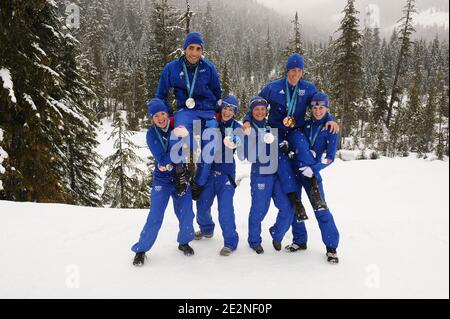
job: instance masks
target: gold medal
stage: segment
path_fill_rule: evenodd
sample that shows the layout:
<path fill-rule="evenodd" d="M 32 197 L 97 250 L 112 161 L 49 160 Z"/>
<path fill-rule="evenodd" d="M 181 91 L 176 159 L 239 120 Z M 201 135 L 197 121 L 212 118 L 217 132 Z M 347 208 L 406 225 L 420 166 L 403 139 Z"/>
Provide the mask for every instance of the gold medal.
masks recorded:
<path fill-rule="evenodd" d="M 295 119 L 293 117 L 287 116 L 289 117 L 284 118 L 283 123 L 286 127 L 291 128 L 295 127 L 296 123 Z"/>

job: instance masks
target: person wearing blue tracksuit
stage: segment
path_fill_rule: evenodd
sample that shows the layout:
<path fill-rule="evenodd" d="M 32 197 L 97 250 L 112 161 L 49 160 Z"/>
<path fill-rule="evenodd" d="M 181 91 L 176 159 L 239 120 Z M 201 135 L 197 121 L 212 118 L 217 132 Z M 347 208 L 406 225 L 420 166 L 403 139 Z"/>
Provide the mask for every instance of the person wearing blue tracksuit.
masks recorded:
<path fill-rule="evenodd" d="M 281 250 L 281 242 L 284 235 L 290 227 L 290 223 L 294 215 L 294 209 L 290 202 L 288 197 L 282 188 L 282 184 L 275 171 L 271 173 L 265 172 L 265 164 L 261 162 L 260 147 L 266 147 L 266 154 L 269 153 L 272 157 L 278 154 L 272 154 L 272 149 L 270 146 L 276 138 L 272 135 L 272 130 L 266 121 L 268 102 L 260 96 L 252 97 L 250 104 L 252 134 L 257 135 L 253 138 L 245 136 L 246 144 L 246 158 L 249 159 L 249 154 L 258 154 L 253 158 L 257 159 L 252 163 L 251 174 L 251 193 L 252 199 L 249 217 L 249 231 L 248 242 L 251 248 L 258 254 L 265 253 L 262 246 L 261 229 L 261 224 L 268 212 L 272 198 L 279 211 L 278 219 L 279 221 L 279 227 L 274 231 L 270 231 L 273 240 L 273 244 L 276 250 Z M 274 161 L 277 162 L 277 157 Z"/>
<path fill-rule="evenodd" d="M 312 97 L 317 91 L 314 84 L 303 79 L 302 78 L 305 65 L 304 57 L 296 53 L 289 56 L 286 66 L 286 76 L 270 83 L 258 94 L 270 103 L 270 110 L 268 120 L 268 124 L 273 128 L 277 128 L 280 141 L 286 141 L 286 145 L 293 153 L 299 167 L 306 166 L 311 166 L 315 163 L 315 159 L 309 152 L 309 148 L 306 137 L 303 134 L 302 129 L 305 123 L 305 116 Z M 291 194 L 298 191 L 298 187 L 295 179 L 295 174 L 291 168 L 290 161 L 280 158 L 279 170 L 278 174 L 283 181 L 283 189 L 286 193 Z M 323 207 L 323 201 L 319 196 L 319 191 L 316 186 L 315 179 L 311 179 L 312 184 L 313 183 L 315 206 L 319 207 Z M 326 115 L 326 126 L 331 128 L 333 133 L 338 132 L 339 128 L 330 113 Z M 251 115 L 247 115 L 244 119 L 243 130 L 248 129 L 250 125 L 248 120 Z M 301 216 L 303 212 L 297 211 L 298 215 Z"/>
<path fill-rule="evenodd" d="M 316 174 L 320 191 L 323 199 L 325 198 L 322 180 L 321 176 L 319 172 L 333 163 L 335 159 L 338 141 L 338 135 L 332 133 L 324 127 L 327 121 L 326 116 L 328 112 L 329 104 L 328 96 L 325 93 L 319 92 L 313 96 L 311 103 L 311 111 L 312 115 L 311 119 L 306 122 L 303 132 L 308 138 L 310 145 L 311 152 L 315 155 L 316 163 L 311 168 Z M 328 261 L 332 263 L 339 263 L 336 251 L 339 243 L 339 233 L 332 215 L 328 207 L 325 209 L 319 210 L 315 209 L 315 215 L 318 222 L 322 237 L 322 241 L 326 245 Z M 292 252 L 307 249 L 307 231 L 304 223 L 293 220 L 292 225 L 293 239 L 293 243 L 285 248 L 287 251 Z M 311 189 L 306 177 L 302 174 L 297 174 L 297 178 L 305 190 L 312 204 L 311 197 Z"/>
<path fill-rule="evenodd" d="M 217 152 L 215 162 L 212 167 L 208 181 L 205 186 L 197 203 L 197 222 L 200 228 L 195 235 L 195 240 L 200 240 L 204 238 L 212 238 L 215 227 L 211 214 L 211 207 L 215 197 L 217 197 L 219 222 L 221 227 L 224 240 L 224 246 L 220 252 L 221 256 L 229 256 L 237 249 L 239 238 L 236 228 L 234 207 L 233 202 L 236 186 L 236 165 L 233 153 L 240 143 L 241 139 L 238 134 L 240 132 L 241 125 L 233 118 L 237 114 L 238 106 L 238 101 L 236 97 L 232 96 L 227 96 L 222 103 L 221 118 L 219 124 L 219 128 L 223 137 L 222 152 Z"/>
<path fill-rule="evenodd" d="M 174 210 L 179 222 L 178 247 L 185 255 L 189 256 L 194 255 L 194 251 L 189 244 L 194 238 L 194 230 L 193 225 L 194 215 L 192 205 L 192 197 L 190 189 L 182 196 L 178 195 L 175 189 L 175 174 L 170 156 L 169 147 L 170 134 L 172 133 L 172 129 L 169 118 L 169 110 L 166 104 L 162 100 L 154 98 L 148 104 L 148 113 L 154 124 L 147 130 L 147 144 L 155 160 L 154 178 L 151 193 L 151 208 L 145 225 L 140 235 L 139 241 L 132 246 L 132 251 L 136 253 L 133 263 L 136 266 L 143 266 L 146 257 L 145 253 L 151 249 L 155 242 L 163 221 L 164 214 L 168 204 L 170 197 L 172 197 L 174 206 Z"/>
<path fill-rule="evenodd" d="M 168 99 L 169 93 L 172 88 L 176 99 L 177 109 L 174 116 L 174 134 L 179 138 L 190 138 L 190 146 L 194 143 L 193 139 L 194 121 L 200 121 L 202 134 L 205 128 L 217 128 L 218 124 L 215 118 L 216 110 L 222 95 L 221 84 L 215 67 L 212 62 L 202 57 L 204 42 L 200 33 L 192 32 L 186 36 L 184 44 L 184 56 L 167 64 L 162 72 L 157 90 L 156 97 L 162 100 L 169 106 Z M 192 182 L 192 194 L 194 200 L 198 200 L 203 187 L 207 181 L 214 157 L 212 153 L 211 161 L 203 160 L 198 164 L 196 177 Z M 176 162 L 176 173 L 177 191 L 180 195 L 185 192 L 189 183 L 184 165 Z M 202 150 L 206 145 L 212 141 L 202 141 Z M 170 147 L 174 146 L 179 141 L 171 140 Z M 214 142 L 213 154 L 218 146 Z M 212 142 L 216 141 L 213 137 Z M 184 157 L 183 161 L 188 160 Z"/>

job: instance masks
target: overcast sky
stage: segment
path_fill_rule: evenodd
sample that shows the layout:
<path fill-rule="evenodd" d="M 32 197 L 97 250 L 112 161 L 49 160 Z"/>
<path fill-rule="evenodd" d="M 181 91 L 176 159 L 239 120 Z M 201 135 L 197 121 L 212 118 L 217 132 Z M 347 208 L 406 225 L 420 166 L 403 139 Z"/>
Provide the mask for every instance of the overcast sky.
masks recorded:
<path fill-rule="evenodd" d="M 346 4 L 347 0 L 256 0 L 256 1 L 274 9 L 283 14 L 287 14 L 293 17 L 293 12 L 298 11 L 303 24 L 313 25 L 321 31 L 328 32 L 335 29 L 336 24 L 340 21 L 340 14 Z M 355 4 L 357 8 L 362 14 L 366 12 L 366 7 L 372 4 L 376 5 L 380 11 L 380 25 L 381 29 L 389 28 L 397 22 L 402 14 L 402 9 L 407 0 L 356 0 Z M 417 0 L 416 4 L 419 11 L 423 11 L 433 7 L 439 10 L 449 12 L 449 6 L 448 0 Z"/>

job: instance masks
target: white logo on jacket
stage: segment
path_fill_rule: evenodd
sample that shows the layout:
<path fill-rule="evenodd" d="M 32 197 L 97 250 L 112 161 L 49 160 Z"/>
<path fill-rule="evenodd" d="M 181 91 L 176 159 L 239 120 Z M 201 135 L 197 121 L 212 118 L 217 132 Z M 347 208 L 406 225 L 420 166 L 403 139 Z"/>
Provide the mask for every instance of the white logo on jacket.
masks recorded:
<path fill-rule="evenodd" d="M 162 191 L 163 187 L 161 186 L 155 186 L 155 191 L 158 192 Z"/>
<path fill-rule="evenodd" d="M 285 93 L 283 89 L 279 92 L 279 93 L 284 95 Z"/>
<path fill-rule="evenodd" d="M 304 96 L 306 94 L 306 90 L 299 90 L 299 96 Z"/>
<path fill-rule="evenodd" d="M 257 186 L 258 190 L 262 191 L 265 190 L 266 185 L 264 184 L 257 184 Z"/>

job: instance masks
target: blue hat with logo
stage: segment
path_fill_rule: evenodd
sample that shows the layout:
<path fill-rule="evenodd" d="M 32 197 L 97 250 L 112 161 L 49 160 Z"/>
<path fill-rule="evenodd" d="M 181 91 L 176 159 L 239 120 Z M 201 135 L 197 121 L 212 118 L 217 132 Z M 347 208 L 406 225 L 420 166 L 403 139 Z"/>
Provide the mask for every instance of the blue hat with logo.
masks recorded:
<path fill-rule="evenodd" d="M 155 98 L 151 100 L 147 103 L 148 116 L 152 117 L 159 112 L 164 112 L 169 113 L 169 110 L 166 104 L 161 99 Z"/>
<path fill-rule="evenodd" d="M 264 98 L 257 96 L 253 96 L 250 101 L 250 105 L 249 107 L 251 111 L 257 106 L 265 106 L 266 108 L 269 106 L 268 102 Z"/>
<path fill-rule="evenodd" d="M 295 68 L 299 68 L 302 70 L 304 70 L 305 64 L 304 57 L 301 55 L 297 53 L 295 53 L 289 56 L 288 61 L 286 65 L 286 72 L 288 72 L 293 69 Z"/>
<path fill-rule="evenodd" d="M 202 48 L 203 50 L 204 46 L 204 41 L 201 34 L 197 32 L 191 32 L 186 36 L 183 49 L 185 50 L 187 49 L 189 45 L 194 44 L 200 45 Z"/>
<path fill-rule="evenodd" d="M 329 108 L 329 100 L 328 95 L 323 92 L 318 92 L 316 93 L 315 93 L 311 100 L 311 107 L 318 106 L 323 106 L 327 108 Z"/>
<path fill-rule="evenodd" d="M 235 114 L 237 114 L 238 108 L 238 104 L 239 104 L 238 100 L 235 96 L 229 95 L 222 101 L 222 105 L 221 106 L 222 108 L 227 107 L 228 107 L 232 108 Z"/>

